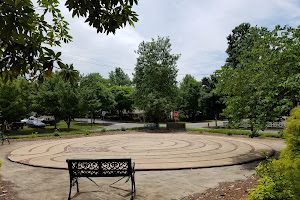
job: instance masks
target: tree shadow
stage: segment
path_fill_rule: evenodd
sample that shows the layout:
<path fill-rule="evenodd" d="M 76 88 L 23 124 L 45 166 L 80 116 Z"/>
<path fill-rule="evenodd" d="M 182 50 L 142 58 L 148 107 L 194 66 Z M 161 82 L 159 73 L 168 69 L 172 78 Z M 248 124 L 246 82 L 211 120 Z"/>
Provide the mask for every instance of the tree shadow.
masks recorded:
<path fill-rule="evenodd" d="M 260 162 L 269 158 L 272 157 L 276 159 L 278 159 L 279 155 L 280 155 L 280 151 L 276 150 L 274 150 L 270 153 L 262 152 L 254 152 L 247 154 L 232 157 L 233 163 L 240 163 L 239 165 L 245 170 L 250 170 L 248 171 L 254 170 L 258 166 Z"/>

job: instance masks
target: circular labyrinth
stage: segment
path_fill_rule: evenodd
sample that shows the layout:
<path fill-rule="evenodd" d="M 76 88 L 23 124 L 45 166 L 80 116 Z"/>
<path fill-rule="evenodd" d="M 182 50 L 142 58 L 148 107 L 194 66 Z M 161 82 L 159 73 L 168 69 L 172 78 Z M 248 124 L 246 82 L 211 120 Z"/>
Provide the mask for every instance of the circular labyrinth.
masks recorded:
<path fill-rule="evenodd" d="M 54 140 L 49 142 L 39 142 L 36 144 L 24 147 L 14 150 L 8 154 L 8 158 L 12 161 L 28 165 L 55 168 L 67 168 L 66 159 L 76 158 L 89 159 L 114 158 L 131 158 L 136 164 L 136 170 L 154 170 L 173 169 L 196 168 L 232 165 L 244 163 L 256 160 L 262 158 L 262 152 L 271 153 L 274 151 L 269 146 L 255 142 L 251 139 L 202 135 L 182 134 L 176 134 L 133 134 L 111 135 L 58 140 Z"/>

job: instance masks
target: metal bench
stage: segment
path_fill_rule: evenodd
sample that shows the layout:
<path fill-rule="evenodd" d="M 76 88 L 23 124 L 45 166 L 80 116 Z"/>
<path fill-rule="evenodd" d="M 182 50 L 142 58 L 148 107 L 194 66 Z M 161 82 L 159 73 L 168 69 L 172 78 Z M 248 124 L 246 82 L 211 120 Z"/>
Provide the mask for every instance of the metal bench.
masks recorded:
<path fill-rule="evenodd" d="M 68 200 L 72 199 L 71 198 L 71 191 L 72 187 L 76 184 L 77 188 L 77 192 L 79 192 L 78 177 L 85 177 L 87 178 L 97 185 L 90 177 L 117 177 L 124 176 L 110 185 L 111 186 L 126 177 L 128 177 L 126 181 L 127 183 L 131 178 L 131 199 L 135 198 L 134 197 L 135 191 L 135 179 L 134 177 L 135 171 L 134 167 L 135 163 L 132 163 L 130 158 L 122 158 L 120 159 L 67 159 L 68 167 L 70 178 L 70 188 Z"/>
<path fill-rule="evenodd" d="M 147 124 L 146 127 L 147 129 L 152 130 L 159 129 L 159 124 Z"/>
<path fill-rule="evenodd" d="M 2 141 L 2 146 L 5 140 L 10 144 L 9 137 L 8 135 L 7 137 L 2 134 L 0 130 L 0 138 Z"/>

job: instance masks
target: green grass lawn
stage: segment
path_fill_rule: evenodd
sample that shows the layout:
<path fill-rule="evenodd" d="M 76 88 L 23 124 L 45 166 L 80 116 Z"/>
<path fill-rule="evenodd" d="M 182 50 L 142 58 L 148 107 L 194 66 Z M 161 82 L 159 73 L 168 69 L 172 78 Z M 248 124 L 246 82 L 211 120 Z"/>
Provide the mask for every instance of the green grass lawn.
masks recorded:
<path fill-rule="evenodd" d="M 201 121 L 177 121 L 177 123 L 198 123 L 211 122 L 215 122 L 215 120 L 203 120 Z M 218 122 L 219 122 L 219 121 L 218 120 Z"/>
<path fill-rule="evenodd" d="M 240 130 L 222 129 L 203 129 L 191 128 L 187 128 L 187 130 L 192 131 L 200 131 L 200 133 L 205 132 L 218 133 L 230 135 L 250 135 L 251 131 L 247 130 Z M 268 137 L 283 138 L 283 135 L 280 133 L 269 133 L 259 132 L 259 137 Z"/>
<path fill-rule="evenodd" d="M 96 123 L 91 125 L 90 123 L 82 122 L 71 122 L 70 128 L 68 131 L 67 126 L 67 124 L 63 121 L 61 121 L 61 122 L 57 124 L 57 128 L 59 128 L 59 132 L 79 131 L 82 130 L 88 130 L 97 128 L 101 128 L 100 124 L 98 124 Z M 55 130 L 54 131 L 54 126 L 47 126 L 44 128 L 30 128 L 26 126 L 25 125 L 23 129 L 13 130 L 8 130 L 7 133 L 8 134 L 12 136 L 21 135 L 30 135 L 37 132 L 37 134 L 53 133 Z"/>

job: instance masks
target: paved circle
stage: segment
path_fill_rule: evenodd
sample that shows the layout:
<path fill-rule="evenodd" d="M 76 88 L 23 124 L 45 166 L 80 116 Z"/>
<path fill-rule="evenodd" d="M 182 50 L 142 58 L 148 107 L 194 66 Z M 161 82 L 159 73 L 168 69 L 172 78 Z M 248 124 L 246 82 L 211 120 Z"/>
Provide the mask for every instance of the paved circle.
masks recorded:
<path fill-rule="evenodd" d="M 37 144 L 24 147 L 14 150 L 8 154 L 8 158 L 13 161 L 29 165 L 54 168 L 67 168 L 66 159 L 75 158 L 95 159 L 96 158 L 131 158 L 136 164 L 136 170 L 153 170 L 174 169 L 197 168 L 238 164 L 248 162 L 262 158 L 262 152 L 269 153 L 273 152 L 272 148 L 266 145 L 255 142 L 250 139 L 229 137 L 201 135 L 180 133 L 172 134 L 137 134 L 128 134 L 108 135 L 70 139 L 55 140 L 46 142 L 37 142 Z"/>

